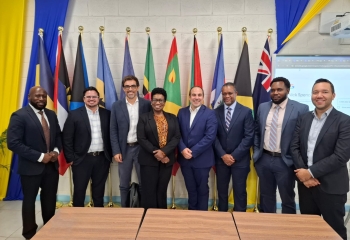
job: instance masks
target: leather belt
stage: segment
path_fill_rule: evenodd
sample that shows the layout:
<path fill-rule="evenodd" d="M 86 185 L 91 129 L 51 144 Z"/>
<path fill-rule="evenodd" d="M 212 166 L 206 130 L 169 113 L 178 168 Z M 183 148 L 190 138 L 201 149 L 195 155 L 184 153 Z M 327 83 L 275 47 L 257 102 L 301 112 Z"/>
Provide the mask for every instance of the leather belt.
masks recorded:
<path fill-rule="evenodd" d="M 87 153 L 88 155 L 95 156 L 101 155 L 105 152 L 103 151 L 98 151 L 94 152 L 91 152 Z"/>
<path fill-rule="evenodd" d="M 281 153 L 275 152 L 271 152 L 265 149 L 263 149 L 263 152 L 271 156 L 276 157 L 281 157 Z"/>
<path fill-rule="evenodd" d="M 131 143 L 127 143 L 127 146 L 133 147 L 138 145 L 138 142 L 135 142 Z"/>

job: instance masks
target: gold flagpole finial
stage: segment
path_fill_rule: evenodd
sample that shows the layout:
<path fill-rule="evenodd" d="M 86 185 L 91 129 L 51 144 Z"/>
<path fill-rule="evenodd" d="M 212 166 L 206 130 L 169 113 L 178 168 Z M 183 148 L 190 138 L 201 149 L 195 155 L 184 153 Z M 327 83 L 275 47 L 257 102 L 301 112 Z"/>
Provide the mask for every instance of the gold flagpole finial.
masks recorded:
<path fill-rule="evenodd" d="M 79 26 L 78 29 L 81 34 L 82 34 L 82 33 L 84 29 L 84 27 L 83 26 Z"/>
<path fill-rule="evenodd" d="M 148 36 L 151 30 L 149 27 L 146 27 L 145 30 L 147 34 Z"/>
<path fill-rule="evenodd" d="M 172 31 L 173 36 L 175 36 L 176 32 L 176 30 L 177 29 L 173 28 Z"/>
<path fill-rule="evenodd" d="M 44 31 L 44 29 L 43 28 L 39 28 L 38 31 L 39 36 L 41 36 L 42 38 Z"/>
<path fill-rule="evenodd" d="M 270 27 L 268 30 L 268 36 L 272 36 L 271 35 L 273 31 L 272 27 L 271 29 Z"/>
<path fill-rule="evenodd" d="M 103 33 L 105 29 L 104 26 L 100 26 L 99 29 L 101 33 Z"/>
<path fill-rule="evenodd" d="M 64 29 L 61 25 L 60 27 L 59 25 L 58 30 L 61 34 L 62 33 Z"/>
<path fill-rule="evenodd" d="M 247 32 L 247 28 L 245 27 L 243 27 L 242 30 L 243 33 L 246 33 Z"/>
<path fill-rule="evenodd" d="M 129 35 L 131 31 L 131 29 L 132 28 L 128 27 L 126 29 L 127 34 Z"/>
<path fill-rule="evenodd" d="M 219 27 L 218 26 L 217 31 L 219 35 L 222 34 L 222 27 Z"/>
<path fill-rule="evenodd" d="M 197 27 L 196 29 L 195 27 L 193 30 L 194 35 L 196 35 L 198 31 Z"/>

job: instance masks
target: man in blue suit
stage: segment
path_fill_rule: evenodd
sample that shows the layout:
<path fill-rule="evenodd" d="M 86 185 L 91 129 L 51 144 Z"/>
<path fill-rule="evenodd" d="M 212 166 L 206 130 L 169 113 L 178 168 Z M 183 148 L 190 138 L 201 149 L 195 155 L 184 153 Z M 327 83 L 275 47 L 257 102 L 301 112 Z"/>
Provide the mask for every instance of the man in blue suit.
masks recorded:
<path fill-rule="evenodd" d="M 298 117 L 309 110 L 307 105 L 288 99 L 288 95 L 290 90 L 290 83 L 287 78 L 277 77 L 271 81 L 270 89 L 271 102 L 262 103 L 259 107 L 256 118 L 256 125 L 254 143 L 254 153 L 253 157 L 256 169 L 260 182 L 260 187 L 261 207 L 263 212 L 272 213 L 276 213 L 276 193 L 277 185 L 282 202 L 282 213 L 286 213 L 295 214 L 296 212 L 294 186 L 295 188 L 295 178 L 293 161 L 291 156 L 290 145 Z"/>
<path fill-rule="evenodd" d="M 216 156 L 215 161 L 217 181 L 217 186 L 219 201 L 218 207 L 220 211 L 228 211 L 228 188 L 231 175 L 232 177 L 232 185 L 234 192 L 234 211 L 246 211 L 247 200 L 246 181 L 250 168 L 250 149 L 253 145 L 254 137 L 254 123 L 252 114 L 252 110 L 236 102 L 237 91 L 232 81 L 224 84 L 221 90 L 224 104 L 215 109 L 218 122 L 218 129 L 215 144 L 215 150 Z"/>
<path fill-rule="evenodd" d="M 208 210 L 209 189 L 208 184 L 209 171 L 214 164 L 214 155 L 213 144 L 216 138 L 217 126 L 217 120 L 214 112 L 203 105 L 204 92 L 202 88 L 198 87 L 192 87 L 189 93 L 190 101 L 190 106 L 180 109 L 178 116 L 179 124 L 182 138 L 181 136 L 179 147 L 180 154 L 178 159 L 185 182 L 188 193 L 188 210 Z"/>
<path fill-rule="evenodd" d="M 134 76 L 125 76 L 123 80 L 123 87 L 126 97 L 117 101 L 112 105 L 110 125 L 110 134 L 113 158 L 118 164 L 118 170 L 120 182 L 119 189 L 120 187 L 121 205 L 123 207 L 128 207 L 129 203 L 127 202 L 129 193 L 132 169 L 134 164 L 140 185 L 141 188 L 140 166 L 138 160 L 139 146 L 137 140 L 137 134 L 136 130 L 139 117 L 142 114 L 151 111 L 151 102 L 142 98 L 138 98 L 137 94 L 139 87 L 139 80 Z"/>

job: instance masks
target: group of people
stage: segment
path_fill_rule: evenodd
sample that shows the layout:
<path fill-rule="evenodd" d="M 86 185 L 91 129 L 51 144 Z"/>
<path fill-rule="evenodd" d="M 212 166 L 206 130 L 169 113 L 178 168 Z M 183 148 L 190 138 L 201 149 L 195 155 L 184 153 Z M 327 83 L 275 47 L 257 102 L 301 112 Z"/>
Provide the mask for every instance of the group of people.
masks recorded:
<path fill-rule="evenodd" d="M 300 210 L 302 214 L 321 214 L 325 220 L 342 238 L 346 239 L 346 230 L 343 220 L 349 187 L 347 163 L 350 157 L 350 117 L 336 110 L 331 104 L 335 96 L 333 83 L 326 79 L 319 79 L 313 84 L 311 100 L 316 108 L 310 112 L 307 105 L 289 99 L 290 83 L 287 79 L 282 77 L 274 78 L 270 85 L 271 101 L 261 104 L 254 119 L 251 110 L 236 101 L 237 93 L 234 83 L 229 82 L 224 84 L 221 90 L 223 102 L 218 108 L 212 110 L 203 105 L 204 93 L 202 88 L 195 86 L 189 92 L 190 106 L 180 109 L 177 116 L 163 111 L 167 98 L 167 92 L 161 88 L 154 88 L 151 94 L 151 101 L 138 97 L 139 81 L 135 76 L 128 76 L 123 79 L 123 89 L 126 96 L 113 104 L 111 112 L 99 106 L 100 96 L 96 88 L 90 87 L 84 90 L 84 106 L 70 112 L 61 133 L 57 118 L 54 112 L 45 108 L 47 100 L 47 93 L 42 87 L 33 87 L 28 94 L 29 105 L 12 114 L 8 131 L 8 148 L 19 155 L 18 174 L 20 174 L 24 197 L 22 210 L 23 226 L 23 236 L 28 239 L 34 236 L 37 226 L 35 219 L 35 201 L 39 188 L 44 225 L 54 214 L 58 180 L 58 169 L 57 156 L 63 150 L 67 162 L 72 164 L 74 189 L 73 200 L 73 207 L 83 207 L 88 183 L 91 178 L 92 198 L 95 207 L 102 207 L 105 185 L 112 159 L 118 163 L 119 187 L 122 207 L 129 207 L 128 199 L 132 170 L 134 166 L 139 180 L 141 196 L 141 208 L 167 208 L 167 188 L 176 158 L 180 165 L 188 194 L 188 210 L 208 210 L 209 189 L 208 182 L 210 168 L 216 167 L 219 211 L 227 211 L 229 183 L 231 178 L 234 192 L 234 211 L 246 211 L 247 203 L 246 180 L 250 170 L 251 148 L 254 148 L 253 160 L 260 182 L 260 206 L 262 212 L 276 213 L 276 191 L 278 187 L 282 202 L 282 213 L 296 214 L 296 208 L 294 187 L 297 179 Z"/>

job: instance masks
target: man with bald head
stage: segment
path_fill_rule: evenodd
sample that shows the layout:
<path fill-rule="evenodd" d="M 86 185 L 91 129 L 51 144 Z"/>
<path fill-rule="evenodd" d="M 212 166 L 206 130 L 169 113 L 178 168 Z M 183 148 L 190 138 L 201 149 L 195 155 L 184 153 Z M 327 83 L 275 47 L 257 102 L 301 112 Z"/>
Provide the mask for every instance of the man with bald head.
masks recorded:
<path fill-rule="evenodd" d="M 45 108 L 47 103 L 47 92 L 39 86 L 35 86 L 30 89 L 28 97 L 29 104 L 13 113 L 10 119 L 7 136 L 7 144 L 9 149 L 18 155 L 18 169 L 17 173 L 21 176 L 21 181 L 23 193 L 22 214 L 23 228 L 22 235 L 27 239 L 31 239 L 35 234 L 38 227 L 35 220 L 35 200 L 40 187 L 41 188 L 40 195 L 42 217 L 45 225 L 55 213 L 56 201 L 56 196 L 59 178 L 57 157 L 62 146 L 61 139 L 61 132 L 55 112 Z"/>

